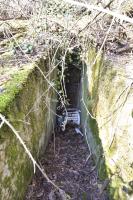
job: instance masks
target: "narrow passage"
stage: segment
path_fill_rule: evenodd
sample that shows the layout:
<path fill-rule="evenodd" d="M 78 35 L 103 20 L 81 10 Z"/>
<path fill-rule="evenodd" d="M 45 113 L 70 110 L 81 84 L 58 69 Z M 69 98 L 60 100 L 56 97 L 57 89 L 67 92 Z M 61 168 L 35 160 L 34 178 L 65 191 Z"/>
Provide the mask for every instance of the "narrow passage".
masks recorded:
<path fill-rule="evenodd" d="M 55 138 L 53 137 L 49 143 L 46 150 L 44 157 L 41 158 L 41 165 L 45 170 L 50 179 L 56 183 L 56 184 L 68 194 L 70 195 L 71 199 L 76 200 L 106 200 L 108 199 L 106 191 L 101 189 L 103 186 L 105 184 L 99 181 L 97 171 L 94 165 L 93 159 L 91 157 L 86 164 L 86 160 L 89 154 L 88 147 L 84 139 L 80 134 L 76 134 L 73 129 L 69 129 L 62 133 L 58 133 Z M 64 200 L 64 197 L 55 190 L 51 184 L 47 182 L 39 171 L 37 172 L 28 188 L 25 200 Z"/>
<path fill-rule="evenodd" d="M 90 153 L 84 137 L 76 132 L 75 126 L 66 126 L 66 130 L 63 132 L 58 130 L 55 135 L 53 134 L 45 152 L 44 157 L 41 158 L 40 162 L 42 167 L 45 171 L 50 179 L 71 197 L 72 200 L 108 200 L 107 193 L 104 186 L 106 182 L 101 182 L 98 178 L 97 168 L 94 163 L 92 156 L 87 160 L 88 156 Z M 65 85 L 68 101 L 69 99 L 69 105 L 67 109 L 75 108 L 76 109 L 80 109 L 80 90 L 82 67 L 82 63 L 80 59 L 79 49 L 74 49 L 73 53 L 67 55 L 66 60 L 65 81 Z M 39 171 L 37 171 L 30 185 L 29 185 L 25 200 L 65 200 L 64 195 L 55 190 L 55 189 L 51 184 L 47 182 Z"/>

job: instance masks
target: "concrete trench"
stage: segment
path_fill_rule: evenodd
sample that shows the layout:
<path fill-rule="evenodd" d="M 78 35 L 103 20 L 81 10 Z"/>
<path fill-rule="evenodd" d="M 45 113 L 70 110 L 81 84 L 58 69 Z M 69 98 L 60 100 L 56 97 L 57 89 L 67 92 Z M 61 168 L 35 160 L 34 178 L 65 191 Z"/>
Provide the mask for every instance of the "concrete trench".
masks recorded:
<path fill-rule="evenodd" d="M 124 105 L 124 111 L 128 109 L 127 116 L 129 123 L 125 133 L 126 139 L 118 145 L 117 140 L 121 137 L 118 133 L 109 151 L 107 148 L 110 142 L 108 139 L 110 134 L 111 127 L 115 125 L 115 117 L 104 128 L 100 125 L 106 122 L 102 116 L 111 112 L 112 106 L 117 98 L 117 85 L 122 92 L 126 85 L 125 80 L 118 80 L 116 67 L 111 70 L 102 67 L 105 65 L 102 56 L 93 68 L 90 67 L 91 60 L 95 58 L 96 53 L 94 49 L 90 49 L 86 61 L 81 61 L 80 56 L 80 49 L 75 49 L 72 53 L 67 55 L 66 60 L 65 81 L 65 86 L 68 102 L 67 106 L 71 108 L 75 107 L 81 110 L 81 127 L 84 137 L 77 134 L 73 128 L 66 128 L 65 133 L 59 132 L 54 133 L 55 115 L 56 109 L 60 104 L 57 105 L 57 96 L 52 89 L 48 90 L 47 96 L 38 100 L 48 88 L 48 84 L 40 76 L 38 69 L 34 67 L 28 73 L 25 80 L 22 84 L 22 89 L 18 91 L 13 99 L 2 112 L 6 116 L 16 129 L 20 131 L 21 136 L 24 140 L 34 156 L 39 162 L 46 172 L 50 179 L 69 195 L 70 199 L 79 200 L 83 199 L 91 200 L 118 199 L 127 200 L 132 198 L 132 166 L 131 160 L 132 150 L 128 149 L 129 151 L 126 158 L 129 161 L 125 165 L 127 172 L 121 167 L 125 158 L 121 157 L 125 154 L 124 144 L 129 142 L 132 125 L 131 106 L 131 101 L 132 87 L 129 91 L 128 98 Z M 33 178 L 33 168 L 32 164 L 10 129 L 5 124 L 0 131 L 0 153 L 1 157 L 0 164 L 0 200 L 17 200 L 21 199 L 30 200 L 48 200 L 69 199 L 68 197 L 53 188 L 44 178 L 38 170 Z M 48 72 L 47 60 L 40 59 L 38 64 L 44 72 Z M 112 167 L 111 159 L 116 157 L 118 150 L 117 145 L 121 148 L 119 154 L 122 159 L 116 159 L 117 165 Z M 50 77 L 51 80 L 57 80 L 57 73 L 55 70 Z M 51 100 L 49 106 L 55 112 L 50 112 L 47 106 L 47 98 Z M 118 165 L 122 171 L 123 175 L 116 173 Z M 88 109 L 95 119 L 91 118 L 87 110 Z M 107 77 L 109 80 L 104 88 L 104 84 Z M 125 122 L 123 131 L 127 125 Z M 18 117 L 19 121 L 14 120 Z M 28 123 L 24 123 L 25 119 Z M 25 118 L 28 111 L 29 113 Z M 123 70 L 121 73 L 125 73 Z"/>
<path fill-rule="evenodd" d="M 104 187 L 105 182 L 100 180 L 98 176 L 98 170 L 93 157 L 87 144 L 85 135 L 83 136 L 77 133 L 76 132 L 73 126 L 66 126 L 65 131 L 56 130 L 49 142 L 44 155 L 40 159 L 41 165 L 46 172 L 48 176 L 56 184 L 66 193 L 63 194 L 57 190 L 44 179 L 41 173 L 37 172 L 33 178 L 28 188 L 26 195 L 25 200 L 33 200 L 37 199 L 48 200 L 57 200 L 70 199 L 79 200 L 83 199 L 92 200 L 90 199 L 99 200 L 108 200 L 109 196 L 107 191 L 107 187 Z M 74 48 L 72 53 L 68 53 L 66 56 L 66 61 L 64 75 L 64 86 L 66 94 L 66 99 L 69 101 L 65 108 L 72 108 L 81 109 L 81 103 L 82 93 L 81 88 L 82 88 L 81 84 L 82 74 L 83 76 L 82 62 L 80 59 L 80 49 Z M 62 106 L 59 101 L 57 107 L 62 109 Z M 79 127 L 82 132 L 83 130 L 81 123 Z M 58 108 L 57 112 L 58 116 L 61 112 Z M 91 157 L 88 160 L 88 155 Z M 69 197 L 66 196 L 68 193 Z"/>

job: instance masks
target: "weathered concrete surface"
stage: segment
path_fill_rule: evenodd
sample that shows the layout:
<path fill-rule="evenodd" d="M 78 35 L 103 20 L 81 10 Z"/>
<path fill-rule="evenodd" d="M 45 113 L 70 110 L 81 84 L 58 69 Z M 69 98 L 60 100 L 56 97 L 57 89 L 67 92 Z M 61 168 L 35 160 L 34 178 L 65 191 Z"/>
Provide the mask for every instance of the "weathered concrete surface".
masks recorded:
<path fill-rule="evenodd" d="M 96 120 L 86 118 L 86 122 L 85 127 L 89 124 L 92 129 L 93 134 L 89 133 L 87 134 L 90 145 L 93 153 L 99 162 L 98 169 L 99 167 L 99 174 L 101 178 L 111 178 L 110 187 L 110 193 L 111 199 L 133 199 L 133 141 L 132 137 L 133 125 L 133 87 L 132 82 L 133 68 L 133 64 L 127 62 L 126 64 L 121 62 L 115 63 L 108 62 L 101 57 L 97 61 L 93 66 L 92 64 L 96 56 L 95 50 L 91 49 L 88 56 L 86 73 L 84 73 L 83 85 L 84 91 L 84 100 L 86 104 L 88 109 Z M 84 107 L 84 111 L 82 115 L 87 116 L 85 113 L 86 109 Z M 84 86 L 88 83 L 88 87 Z M 82 103 L 82 110 L 84 106 Z"/>
<path fill-rule="evenodd" d="M 31 152 L 35 159 L 37 158 L 41 152 L 43 153 L 51 133 L 52 126 L 54 122 L 54 116 L 50 109 L 55 111 L 56 103 L 56 94 L 41 74 L 38 68 L 39 67 L 45 74 L 48 69 L 47 60 L 39 59 L 38 62 L 29 65 L 29 69 L 27 71 L 28 65 L 21 70 L 18 74 L 15 74 L 13 79 L 6 85 L 6 89 L 0 96 L 0 110 L 15 128 L 18 132 Z M 5 124 L 0 130 L 0 200 L 18 200 L 22 199 L 28 184 L 32 176 L 33 172 L 33 167 L 32 163 L 29 159 L 23 148 L 10 128 Z M 56 72 L 54 71 L 49 80 L 53 80 L 56 76 Z M 24 75 L 23 79 L 22 75 Z"/>

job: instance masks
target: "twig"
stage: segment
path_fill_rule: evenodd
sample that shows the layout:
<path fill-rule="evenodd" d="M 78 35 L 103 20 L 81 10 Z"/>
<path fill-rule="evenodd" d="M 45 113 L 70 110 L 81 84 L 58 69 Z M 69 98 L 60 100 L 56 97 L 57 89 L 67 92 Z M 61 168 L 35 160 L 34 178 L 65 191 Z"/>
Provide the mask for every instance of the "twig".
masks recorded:
<path fill-rule="evenodd" d="M 94 66 L 97 60 L 101 54 L 103 48 L 106 42 L 108 36 L 113 25 L 115 18 L 114 16 L 109 27 L 106 33 L 105 37 L 101 46 L 97 54 L 95 59 L 91 65 L 92 68 L 93 64 Z"/>
<path fill-rule="evenodd" d="M 60 188 L 53 182 L 49 179 L 47 175 L 44 171 L 36 161 L 33 157 L 31 153 L 22 139 L 16 130 L 6 118 L 1 114 L 0 113 L 0 117 L 2 121 L 2 123 L 8 124 L 7 125 L 13 132 L 19 141 L 20 143 L 23 147 L 28 156 L 31 160 L 33 164 L 34 170 L 34 174 L 36 170 L 36 166 L 43 175 L 45 179 L 46 178 L 47 181 L 53 185 L 56 189 L 60 190 Z"/>
<path fill-rule="evenodd" d="M 83 98 L 82 97 L 81 102 L 83 102 L 83 104 L 86 110 L 92 119 L 96 119 L 90 112 L 87 107 L 85 103 Z"/>
<path fill-rule="evenodd" d="M 72 0 L 64 0 L 64 1 L 73 5 L 79 6 L 80 7 L 84 7 L 88 9 L 89 10 L 94 11 L 92 10 L 97 10 L 97 11 L 105 13 L 117 18 L 123 21 L 129 22 L 129 23 L 133 24 L 133 19 L 121 14 L 111 11 L 95 5 L 87 4 L 79 2 Z"/>
<path fill-rule="evenodd" d="M 86 29 L 86 27 L 87 29 L 89 25 L 103 12 L 99 12 L 86 26 L 81 30 L 78 32 L 80 33 Z M 114 1 L 115 0 L 111 0 L 104 8 L 105 9 L 109 7 Z"/>

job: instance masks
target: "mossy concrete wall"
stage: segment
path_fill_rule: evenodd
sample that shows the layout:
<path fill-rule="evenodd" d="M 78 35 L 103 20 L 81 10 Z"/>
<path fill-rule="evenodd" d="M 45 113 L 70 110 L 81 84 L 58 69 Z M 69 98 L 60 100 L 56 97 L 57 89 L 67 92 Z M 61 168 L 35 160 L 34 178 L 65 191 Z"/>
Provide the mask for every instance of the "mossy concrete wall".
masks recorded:
<path fill-rule="evenodd" d="M 36 63 L 30 64 L 23 67 L 18 73 L 13 75 L 12 79 L 5 86 L 5 90 L 0 96 L 0 111 L 9 121 L 16 129 L 34 157 L 36 160 L 41 153 L 43 153 L 47 143 L 50 136 L 54 121 L 54 116 L 50 109 L 55 111 L 56 107 L 56 94 L 41 74 L 39 68 L 46 74 L 48 70 L 47 60 L 39 59 Z M 24 194 L 28 184 L 33 174 L 33 167 L 32 163 L 29 159 L 23 148 L 10 128 L 5 124 L 0 130 L 0 200 L 20 200 L 24 198 Z M 48 81 L 53 81 L 56 77 L 56 72 L 54 71 Z"/>
<path fill-rule="evenodd" d="M 86 72 L 83 75 L 83 92 L 84 90 L 83 98 L 85 102 L 87 109 L 83 104 L 82 100 L 82 114 L 83 118 L 86 123 L 82 123 L 85 127 L 87 131 L 88 142 L 89 142 L 93 153 L 95 158 L 98 163 L 99 175 L 102 178 L 110 178 L 110 185 L 109 189 L 111 200 L 114 199 L 116 200 L 121 199 L 123 200 L 128 199 L 133 199 L 133 141 L 132 137 L 133 127 L 133 87 L 132 83 L 131 72 L 133 68 L 132 66 L 127 67 L 122 64 L 120 68 L 116 63 L 116 65 L 106 61 L 101 55 L 93 66 L 92 64 L 95 59 L 96 55 L 95 49 L 90 49 L 87 58 L 87 67 L 85 67 Z M 89 110 L 95 119 L 91 118 L 88 112 Z M 90 130 L 91 127 L 92 133 Z"/>

